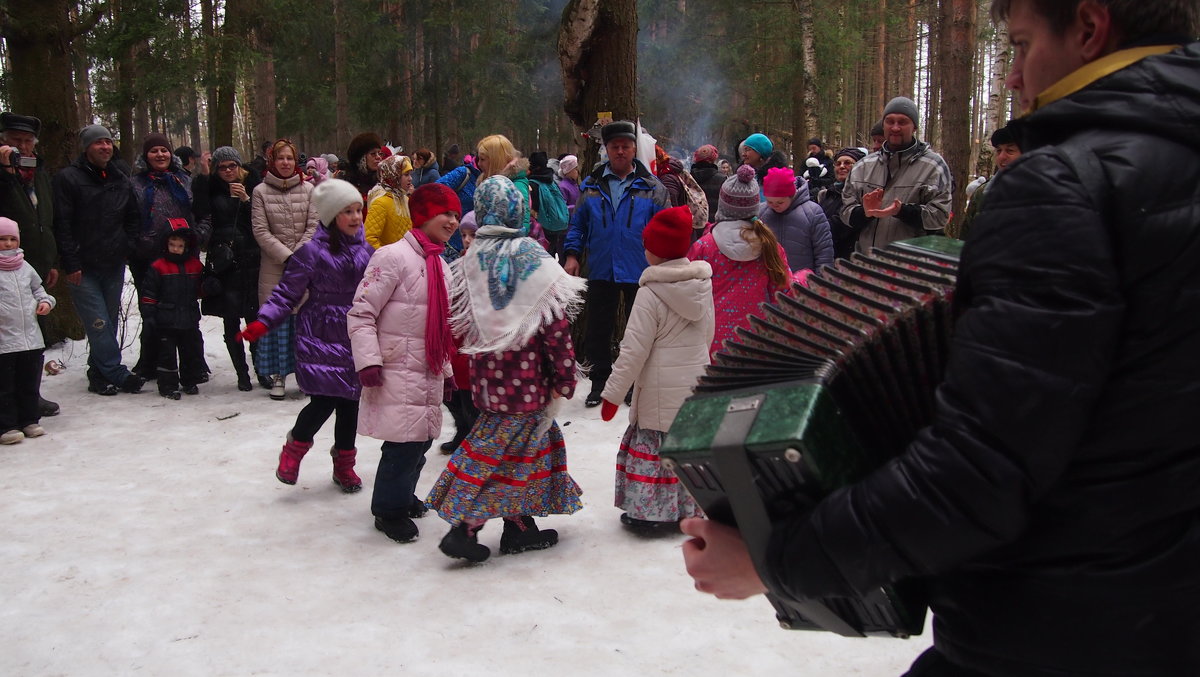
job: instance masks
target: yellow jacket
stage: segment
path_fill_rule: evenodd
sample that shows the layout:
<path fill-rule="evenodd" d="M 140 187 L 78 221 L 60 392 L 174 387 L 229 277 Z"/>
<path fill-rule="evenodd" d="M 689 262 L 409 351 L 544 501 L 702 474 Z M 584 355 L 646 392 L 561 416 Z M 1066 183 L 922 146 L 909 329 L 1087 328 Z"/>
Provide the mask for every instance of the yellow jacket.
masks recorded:
<path fill-rule="evenodd" d="M 393 194 L 385 192 L 371 202 L 368 210 L 364 228 L 366 241 L 376 249 L 398 241 L 412 228 L 412 222 L 407 203 L 407 197 L 398 209 Z"/>

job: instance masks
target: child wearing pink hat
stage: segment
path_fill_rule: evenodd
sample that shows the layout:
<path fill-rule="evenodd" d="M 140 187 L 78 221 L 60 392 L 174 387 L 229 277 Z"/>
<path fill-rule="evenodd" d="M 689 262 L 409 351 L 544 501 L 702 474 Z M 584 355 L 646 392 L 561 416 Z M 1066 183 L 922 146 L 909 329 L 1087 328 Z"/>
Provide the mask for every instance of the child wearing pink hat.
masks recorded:
<path fill-rule="evenodd" d="M 807 269 L 816 270 L 823 266 L 832 264 L 834 257 L 833 241 L 827 217 L 818 204 L 811 199 L 808 182 L 797 178 L 791 168 L 770 168 L 762 184 L 766 203 L 759 206 L 758 217 L 772 232 L 783 247 L 792 272 Z"/>
<path fill-rule="evenodd" d="M 46 292 L 38 275 L 30 264 L 23 259 L 18 223 L 0 216 L 0 444 L 8 445 L 45 434 L 40 424 L 39 389 L 44 341 L 35 316 L 49 314 L 56 300 Z"/>

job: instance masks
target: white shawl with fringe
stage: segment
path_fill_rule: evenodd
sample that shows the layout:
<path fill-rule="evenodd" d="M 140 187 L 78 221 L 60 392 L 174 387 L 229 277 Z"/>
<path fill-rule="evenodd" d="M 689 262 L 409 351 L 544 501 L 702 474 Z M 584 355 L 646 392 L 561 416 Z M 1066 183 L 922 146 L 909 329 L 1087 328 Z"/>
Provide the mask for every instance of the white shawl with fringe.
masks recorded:
<path fill-rule="evenodd" d="M 480 227 L 470 249 L 451 265 L 451 327 L 456 336 L 463 337 L 460 352 L 467 354 L 500 352 L 518 349 L 527 344 L 541 328 L 562 317 L 573 319 L 582 306 L 586 280 L 567 274 L 553 257 L 536 241 L 520 235 L 518 230 L 496 225 Z"/>

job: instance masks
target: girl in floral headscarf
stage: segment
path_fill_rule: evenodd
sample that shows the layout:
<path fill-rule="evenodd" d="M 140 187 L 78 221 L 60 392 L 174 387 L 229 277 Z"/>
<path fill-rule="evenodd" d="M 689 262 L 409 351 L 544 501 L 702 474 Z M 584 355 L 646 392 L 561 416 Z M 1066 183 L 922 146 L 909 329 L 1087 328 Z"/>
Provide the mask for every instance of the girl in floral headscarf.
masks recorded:
<path fill-rule="evenodd" d="M 365 227 L 365 234 L 367 242 L 376 249 L 398 241 L 414 226 L 409 207 L 409 196 L 413 188 L 412 173 L 413 165 L 407 156 L 392 155 L 381 162 L 378 168 L 379 184 L 370 192 Z"/>
<path fill-rule="evenodd" d="M 490 548 L 477 542 L 477 534 L 489 519 L 500 517 L 505 521 L 499 549 L 503 555 L 550 547 L 557 543 L 557 531 L 538 529 L 532 516 L 573 513 L 581 508 L 579 487 L 568 474 L 564 440 L 554 416 L 561 399 L 573 397 L 577 372 L 568 321 L 581 306 L 585 281 L 566 274 L 561 267 L 524 229 L 527 201 L 507 177 L 491 175 L 475 191 L 475 214 L 479 226 L 471 253 L 452 264 L 451 325 L 463 342 L 461 352 L 470 355 L 473 399 L 482 414 L 431 490 L 425 503 L 453 526 L 439 545 L 445 555 L 478 563 L 490 557 Z"/>

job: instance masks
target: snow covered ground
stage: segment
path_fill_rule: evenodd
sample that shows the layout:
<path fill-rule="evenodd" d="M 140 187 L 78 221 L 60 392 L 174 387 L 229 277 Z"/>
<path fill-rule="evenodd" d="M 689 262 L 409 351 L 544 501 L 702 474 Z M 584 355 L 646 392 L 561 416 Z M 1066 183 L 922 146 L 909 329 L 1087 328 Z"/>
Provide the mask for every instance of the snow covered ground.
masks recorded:
<path fill-rule="evenodd" d="M 62 415 L 41 421 L 49 434 L 0 450 L 0 507 L 4 522 L 0 548 L 0 675 L 364 675 L 368 674 L 507 675 L 899 675 L 930 642 L 930 631 L 915 639 L 845 639 L 831 634 L 779 630 L 765 598 L 726 603 L 695 592 L 681 562 L 682 536 L 646 541 L 623 531 L 612 503 L 614 458 L 625 421 L 601 422 L 598 409 L 584 409 L 581 392 L 561 413 L 572 473 L 584 490 L 584 511 L 540 521 L 560 531 L 560 545 L 547 551 L 498 556 L 499 525 L 489 524 L 480 535 L 494 554 L 484 565 L 467 566 L 442 556 L 436 545 L 448 526 L 432 513 L 418 522 L 423 534 L 414 544 L 398 545 L 374 530 L 369 508 L 380 442 L 359 436 L 359 468 L 365 491 L 346 496 L 330 482 L 332 422 L 319 435 L 294 487 L 279 483 L 272 474 L 284 435 L 305 401 L 289 378 L 289 399 L 274 403 L 263 390 L 238 392 L 215 318 L 205 317 L 206 353 L 214 374 L 198 395 L 175 402 L 158 397 L 151 382 L 141 394 L 104 397 L 86 393 L 86 343 L 70 343 L 46 352 L 68 366 L 62 374 L 44 378 L 43 395 L 62 404 Z M 423 496 L 446 463 L 434 443 L 417 492 Z M 447 413 L 441 442 L 450 437 L 453 426 Z M 127 366 L 137 354 L 126 350 Z"/>

